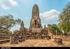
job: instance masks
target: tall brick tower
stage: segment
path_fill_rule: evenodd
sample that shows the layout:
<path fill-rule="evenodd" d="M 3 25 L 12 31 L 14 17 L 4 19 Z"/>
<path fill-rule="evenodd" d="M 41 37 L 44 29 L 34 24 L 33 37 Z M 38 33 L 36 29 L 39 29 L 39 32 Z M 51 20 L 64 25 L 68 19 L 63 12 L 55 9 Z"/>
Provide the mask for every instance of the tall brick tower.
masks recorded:
<path fill-rule="evenodd" d="M 33 32 L 39 31 L 42 26 L 41 25 L 41 20 L 39 16 L 39 9 L 36 3 L 33 7 L 32 12 L 32 16 L 30 24 L 30 28 L 31 28 Z"/>
<path fill-rule="evenodd" d="M 30 28 L 41 28 L 41 20 L 39 16 L 39 9 L 36 3 L 33 7 L 32 12 L 32 17 L 30 25 Z"/>

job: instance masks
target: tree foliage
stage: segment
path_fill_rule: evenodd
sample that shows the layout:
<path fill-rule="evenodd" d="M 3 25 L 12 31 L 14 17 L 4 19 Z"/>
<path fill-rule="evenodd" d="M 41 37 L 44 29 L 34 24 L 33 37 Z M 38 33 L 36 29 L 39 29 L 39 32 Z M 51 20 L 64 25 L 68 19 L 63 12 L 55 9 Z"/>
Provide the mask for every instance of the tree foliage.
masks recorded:
<path fill-rule="evenodd" d="M 7 15 L 9 16 L 0 16 L 0 33 L 12 33 L 8 30 L 15 24 L 16 20 L 14 20 L 12 15 Z"/>
<path fill-rule="evenodd" d="M 15 24 L 16 21 L 12 18 L 14 17 L 10 15 L 6 16 L 1 16 L 0 19 L 0 28 L 4 28 L 8 29 Z"/>
<path fill-rule="evenodd" d="M 59 25 L 61 29 L 63 32 L 63 33 L 67 33 L 70 32 L 70 1 L 65 7 L 61 13 L 59 17 L 59 23 L 60 21 Z"/>
<path fill-rule="evenodd" d="M 48 28 L 51 33 L 56 34 L 61 34 L 62 33 L 58 26 L 55 24 L 50 25 L 52 24 L 48 24 Z"/>
<path fill-rule="evenodd" d="M 0 29 L 0 33 L 9 34 L 13 33 L 7 29 Z"/>

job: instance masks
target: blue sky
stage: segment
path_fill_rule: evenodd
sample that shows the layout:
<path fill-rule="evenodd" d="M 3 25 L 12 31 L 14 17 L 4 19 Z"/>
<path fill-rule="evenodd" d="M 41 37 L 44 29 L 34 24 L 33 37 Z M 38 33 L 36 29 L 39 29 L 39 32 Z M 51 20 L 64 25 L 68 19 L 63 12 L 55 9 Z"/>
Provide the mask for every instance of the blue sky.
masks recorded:
<path fill-rule="evenodd" d="M 29 27 L 32 14 L 32 8 L 34 4 L 38 4 L 40 12 L 40 16 L 42 24 L 43 25 L 51 24 L 59 22 L 56 20 L 58 20 L 58 16 L 60 12 L 61 12 L 65 5 L 66 4 L 70 1 L 70 0 L 0 0 L 0 16 L 5 15 L 11 14 L 15 17 L 13 18 L 19 18 L 23 20 L 26 28 L 28 28 Z"/>

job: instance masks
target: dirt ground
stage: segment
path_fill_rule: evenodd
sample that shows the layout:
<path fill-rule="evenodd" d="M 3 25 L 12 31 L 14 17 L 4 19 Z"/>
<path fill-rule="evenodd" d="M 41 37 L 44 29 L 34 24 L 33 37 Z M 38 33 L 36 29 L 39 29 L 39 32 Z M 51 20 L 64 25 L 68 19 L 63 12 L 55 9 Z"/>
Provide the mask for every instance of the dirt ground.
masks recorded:
<path fill-rule="evenodd" d="M 8 43 L 0 44 L 0 47 L 70 47 L 70 41 L 63 41 L 63 44 L 61 45 L 59 45 L 56 43 L 51 39 L 52 40 L 40 39 L 31 39 L 33 40 L 28 39 L 28 40 L 22 42 L 18 44 L 12 44 Z"/>

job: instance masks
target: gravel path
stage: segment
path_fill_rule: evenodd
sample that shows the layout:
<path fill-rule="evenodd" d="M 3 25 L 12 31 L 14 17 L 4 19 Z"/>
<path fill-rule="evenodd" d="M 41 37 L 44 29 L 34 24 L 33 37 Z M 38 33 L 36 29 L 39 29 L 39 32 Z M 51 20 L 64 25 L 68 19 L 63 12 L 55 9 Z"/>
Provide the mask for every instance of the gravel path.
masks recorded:
<path fill-rule="evenodd" d="M 0 47 L 70 47 L 70 41 L 66 41 L 62 42 L 65 43 L 63 45 L 59 45 L 51 40 L 47 40 L 43 39 L 45 40 L 41 39 L 34 39 L 30 40 L 27 40 L 22 42 L 18 44 L 9 44 L 11 43 L 0 44 Z"/>

